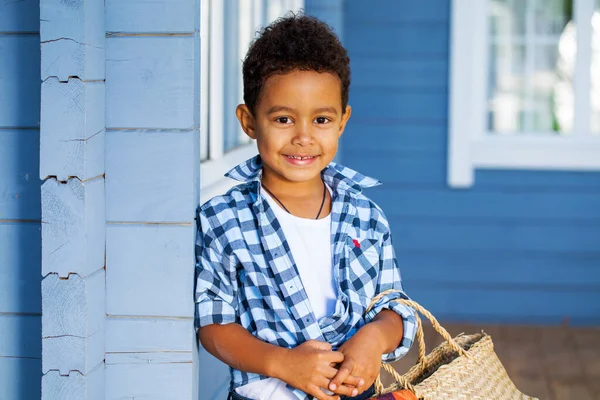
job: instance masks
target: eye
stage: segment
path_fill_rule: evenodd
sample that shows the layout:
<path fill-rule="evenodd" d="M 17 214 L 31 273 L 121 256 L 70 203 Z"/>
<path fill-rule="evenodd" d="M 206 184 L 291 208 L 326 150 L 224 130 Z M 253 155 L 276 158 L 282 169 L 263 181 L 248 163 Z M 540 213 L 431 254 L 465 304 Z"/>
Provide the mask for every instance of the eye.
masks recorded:
<path fill-rule="evenodd" d="M 292 119 L 286 116 L 281 116 L 283 117 L 279 117 L 275 118 L 275 121 L 282 124 L 290 124 L 292 123 Z"/>
<path fill-rule="evenodd" d="M 325 117 L 318 117 L 314 119 L 317 124 L 325 124 L 331 121 L 329 118 Z"/>

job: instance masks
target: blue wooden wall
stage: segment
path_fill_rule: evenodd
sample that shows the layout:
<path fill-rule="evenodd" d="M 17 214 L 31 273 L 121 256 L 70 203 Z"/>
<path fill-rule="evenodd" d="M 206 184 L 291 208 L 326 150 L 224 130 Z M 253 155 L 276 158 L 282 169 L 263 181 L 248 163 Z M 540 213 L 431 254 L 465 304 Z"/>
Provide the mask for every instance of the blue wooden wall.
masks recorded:
<path fill-rule="evenodd" d="M 199 201 L 199 188 L 200 0 L 162 0 L 156 1 L 106 0 L 106 280 L 106 399 L 142 398 L 153 399 L 172 399 L 212 398 L 212 392 L 223 389 L 227 370 L 221 366 L 216 379 L 211 379 L 212 365 L 204 359 L 205 352 L 198 359 L 193 326 L 194 234 L 194 210 Z M 194 392 L 199 375 L 205 384 L 200 398 Z"/>
<path fill-rule="evenodd" d="M 468 190 L 453 190 L 447 186 L 446 155 L 447 149 L 450 0 L 414 2 L 391 0 L 368 2 L 350 0 L 344 3 L 344 40 L 352 61 L 352 80 L 350 101 L 354 111 L 342 142 L 343 163 L 382 180 L 384 185 L 367 193 L 385 210 L 391 222 L 395 247 L 408 293 L 443 319 L 479 321 L 546 323 L 600 323 L 600 173 L 517 171 L 477 171 L 474 186 Z"/>
<path fill-rule="evenodd" d="M 305 14 L 313 16 L 328 24 L 342 41 L 344 37 L 344 8 L 345 0 L 305 0 Z"/>
<path fill-rule="evenodd" d="M 38 177 L 39 159 L 40 81 L 39 2 L 28 0 L 20 2 L 0 2 L 0 399 L 40 399 L 41 359 L 41 232 L 40 181 Z"/>

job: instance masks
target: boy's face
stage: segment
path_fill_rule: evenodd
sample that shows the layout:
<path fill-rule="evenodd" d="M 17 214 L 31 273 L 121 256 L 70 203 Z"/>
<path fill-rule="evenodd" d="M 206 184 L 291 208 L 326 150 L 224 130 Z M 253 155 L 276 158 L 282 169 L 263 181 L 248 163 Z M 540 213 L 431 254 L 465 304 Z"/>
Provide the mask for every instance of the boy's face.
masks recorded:
<path fill-rule="evenodd" d="M 252 138 L 257 140 L 257 146 L 263 162 L 263 178 L 275 183 L 320 181 L 320 173 L 333 159 L 337 151 L 339 139 L 351 114 L 351 108 L 347 105 L 346 112 L 342 115 L 341 92 L 341 84 L 338 77 L 330 73 L 320 73 L 313 71 L 293 71 L 288 73 L 269 77 L 264 84 L 254 116 L 244 104 L 237 107 L 236 114 L 245 132 Z"/>

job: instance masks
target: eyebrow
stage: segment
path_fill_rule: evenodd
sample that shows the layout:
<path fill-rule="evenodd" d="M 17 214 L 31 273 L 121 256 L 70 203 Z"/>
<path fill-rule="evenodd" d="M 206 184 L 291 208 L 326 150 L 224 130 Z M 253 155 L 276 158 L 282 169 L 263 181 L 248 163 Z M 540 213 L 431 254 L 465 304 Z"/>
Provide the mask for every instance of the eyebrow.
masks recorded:
<path fill-rule="evenodd" d="M 267 111 L 267 114 L 270 114 L 282 111 L 293 112 L 297 111 L 295 109 L 283 106 L 274 106 Z M 333 107 L 322 107 L 315 110 L 313 111 L 316 113 L 321 113 L 326 112 L 331 113 L 337 115 L 337 110 Z"/>
<path fill-rule="evenodd" d="M 336 108 L 332 107 L 323 107 L 315 110 L 316 113 L 320 113 L 327 112 L 332 114 L 336 114 L 337 116 L 337 112 Z"/>

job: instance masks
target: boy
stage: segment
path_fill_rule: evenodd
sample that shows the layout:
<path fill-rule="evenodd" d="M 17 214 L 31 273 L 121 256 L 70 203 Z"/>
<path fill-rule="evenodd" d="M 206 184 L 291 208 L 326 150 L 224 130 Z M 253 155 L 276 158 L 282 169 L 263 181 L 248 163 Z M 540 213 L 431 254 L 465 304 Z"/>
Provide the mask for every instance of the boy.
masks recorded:
<path fill-rule="evenodd" d="M 402 289 L 399 270 L 395 261 L 388 224 L 381 210 L 361 193 L 362 188 L 376 186 L 379 182 L 331 162 L 336 153 L 339 139 L 351 114 L 351 107 L 347 105 L 350 80 L 349 58 L 338 39 L 324 23 L 303 15 L 280 19 L 265 29 L 251 46 L 243 65 L 244 104 L 237 106 L 236 114 L 245 133 L 257 142 L 259 155 L 231 170 L 227 175 L 244 183 L 209 201 L 198 209 L 196 304 L 196 326 L 200 340 L 207 351 L 231 367 L 230 399 L 283 399 L 368 399 L 374 394 L 373 383 L 379 372 L 381 361 L 393 361 L 403 356 L 411 346 L 415 331 L 415 318 L 413 309 L 390 301 L 405 296 L 401 291 L 386 296 L 366 315 L 365 310 L 375 295 L 389 289 Z"/>

